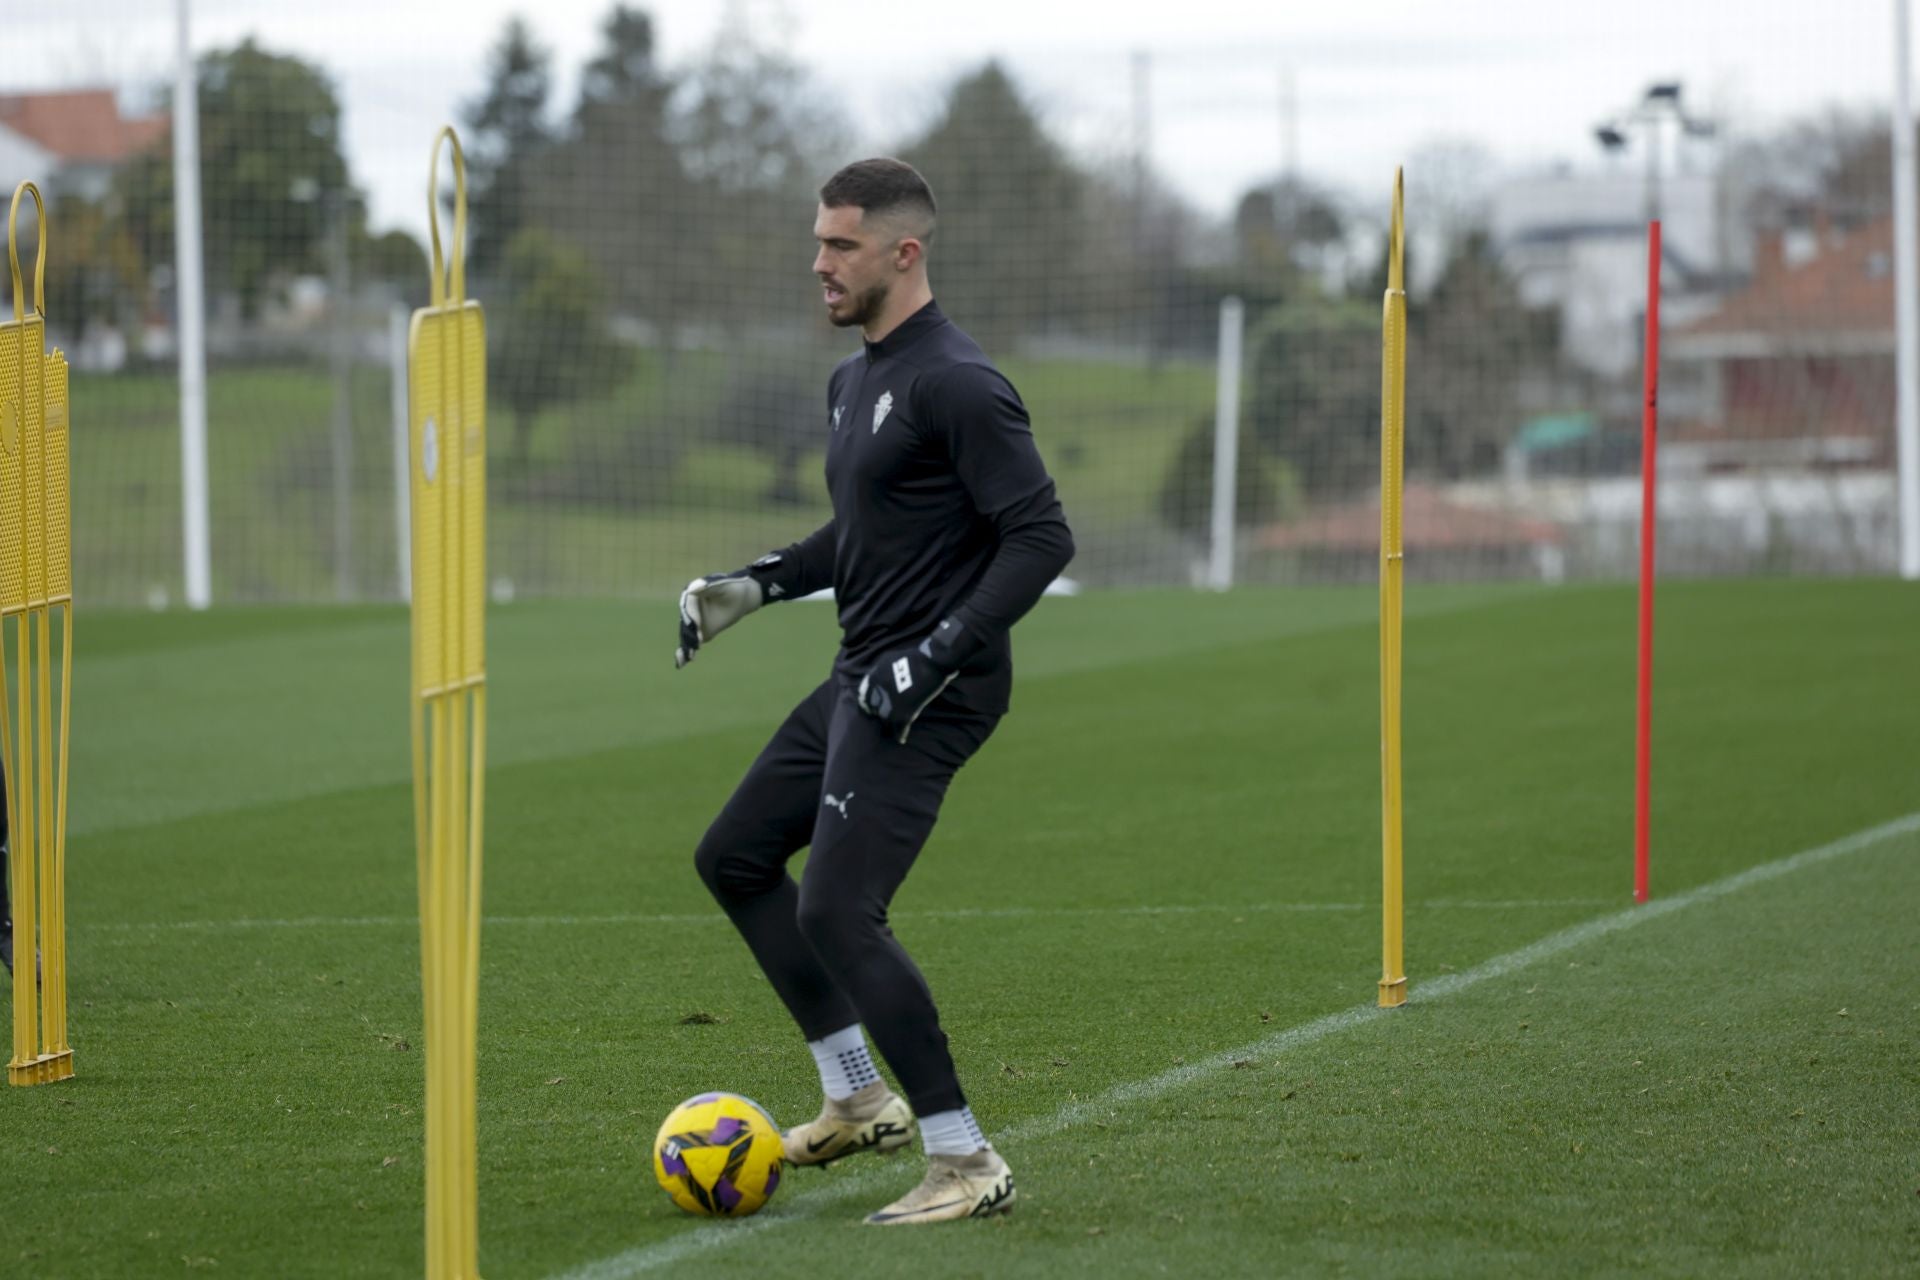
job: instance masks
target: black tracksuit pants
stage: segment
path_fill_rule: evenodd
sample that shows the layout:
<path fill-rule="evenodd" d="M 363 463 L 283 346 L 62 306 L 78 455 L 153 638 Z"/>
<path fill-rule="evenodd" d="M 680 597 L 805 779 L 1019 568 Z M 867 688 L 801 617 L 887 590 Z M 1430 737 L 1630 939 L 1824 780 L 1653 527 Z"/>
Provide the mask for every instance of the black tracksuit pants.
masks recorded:
<path fill-rule="evenodd" d="M 951 778 L 993 732 L 1000 717 L 961 709 L 943 697 L 921 715 L 904 745 L 887 737 L 880 723 L 860 713 L 852 693 L 831 677 L 793 711 L 748 771 L 698 846 L 695 864 L 809 1041 L 858 1022 L 864 1025 L 919 1116 L 960 1108 L 965 1102 L 929 986 L 888 926 L 888 905 L 931 832 Z M 798 885 L 785 869 L 793 854 L 810 845 L 809 857 Z"/>

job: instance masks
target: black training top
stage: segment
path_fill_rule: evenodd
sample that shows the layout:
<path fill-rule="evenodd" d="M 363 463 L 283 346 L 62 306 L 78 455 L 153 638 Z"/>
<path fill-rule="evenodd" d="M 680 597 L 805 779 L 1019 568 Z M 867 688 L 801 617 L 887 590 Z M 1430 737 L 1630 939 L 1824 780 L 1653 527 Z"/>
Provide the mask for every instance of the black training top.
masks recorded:
<path fill-rule="evenodd" d="M 950 616 L 963 623 L 977 647 L 948 693 L 957 704 L 982 712 L 1005 712 L 1011 683 L 1010 629 L 1073 557 L 1072 537 L 1019 396 L 974 342 L 931 302 L 882 339 L 838 364 L 828 383 L 829 439 L 825 470 L 835 518 L 784 553 L 795 594 L 833 585 L 844 638 L 835 671 L 856 683 L 883 652 L 918 643 Z"/>

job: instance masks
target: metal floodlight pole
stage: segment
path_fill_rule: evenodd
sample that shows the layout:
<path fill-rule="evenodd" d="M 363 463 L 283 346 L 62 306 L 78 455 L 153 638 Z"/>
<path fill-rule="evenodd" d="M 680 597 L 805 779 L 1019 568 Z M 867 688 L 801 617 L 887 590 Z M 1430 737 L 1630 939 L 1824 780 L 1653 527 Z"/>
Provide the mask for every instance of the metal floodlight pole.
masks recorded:
<path fill-rule="evenodd" d="M 1661 121 L 1657 115 L 1649 113 L 1645 116 L 1647 163 L 1645 190 L 1645 219 L 1650 223 L 1657 223 L 1661 217 L 1661 180 L 1660 163 Z"/>
<path fill-rule="evenodd" d="M 204 284 L 196 75 L 190 45 L 189 0 L 177 0 L 177 36 L 173 108 L 173 153 L 175 196 L 175 281 L 180 398 L 181 456 L 185 596 L 190 608 L 206 609 L 211 601 Z"/>
<path fill-rule="evenodd" d="M 1892 134 L 1894 161 L 1897 419 L 1897 457 L 1899 572 L 1903 579 L 1920 580 L 1920 291 L 1920 263 L 1916 263 L 1916 160 L 1910 77 L 1908 0 L 1895 0 L 1895 98 Z"/>
<path fill-rule="evenodd" d="M 1681 137 L 1711 138 L 1716 134 L 1713 120 L 1689 114 L 1682 101 L 1683 88 L 1679 82 L 1657 82 L 1648 86 L 1637 104 L 1593 128 L 1594 138 L 1608 152 L 1624 151 L 1630 144 L 1628 129 L 1635 124 L 1645 125 L 1646 164 L 1644 214 L 1648 222 L 1659 221 L 1662 215 L 1661 130 L 1663 122 L 1671 120 L 1678 124 Z"/>

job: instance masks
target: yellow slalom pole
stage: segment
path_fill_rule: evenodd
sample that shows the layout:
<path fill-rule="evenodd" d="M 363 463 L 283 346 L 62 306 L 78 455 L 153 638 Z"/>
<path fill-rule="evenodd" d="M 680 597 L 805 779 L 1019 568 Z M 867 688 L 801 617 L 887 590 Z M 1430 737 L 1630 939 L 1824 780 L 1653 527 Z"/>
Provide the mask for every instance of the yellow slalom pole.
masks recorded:
<path fill-rule="evenodd" d="M 485 712 L 485 334 L 481 309 L 464 295 L 465 181 L 459 141 L 449 127 L 435 137 L 428 194 L 432 266 L 431 305 L 414 313 L 409 339 L 413 625 L 412 731 L 426 1041 L 426 1272 L 430 1280 L 474 1280 L 478 1275 L 476 1096 Z M 455 189 L 453 240 L 443 257 L 437 192 L 442 143 L 450 146 Z"/>
<path fill-rule="evenodd" d="M 13 321 L 0 323 L 0 633 L 13 620 L 13 685 L 0 669 L 0 743 L 5 746 L 16 956 L 13 984 L 13 1051 L 8 1070 L 9 1084 L 28 1086 L 70 1079 L 74 1073 L 67 1018 L 65 867 L 66 766 L 71 686 L 71 553 L 69 487 L 69 378 L 63 354 L 45 351 L 48 231 L 45 205 L 35 184 L 23 181 L 15 190 L 7 221 L 8 256 L 13 292 Z M 27 305 L 18 251 L 17 219 L 27 196 L 37 208 L 38 240 L 31 309 Z M 63 614 L 58 721 L 53 706 L 55 675 L 50 616 L 57 609 Z"/>
<path fill-rule="evenodd" d="M 1403 514 L 1406 303 L 1403 270 L 1404 242 L 1403 173 L 1397 169 L 1393 195 L 1389 248 L 1388 282 L 1383 309 L 1380 622 L 1383 885 L 1382 976 L 1378 985 L 1380 1007 L 1396 1007 L 1405 1003 L 1402 817 L 1401 712 L 1403 560 Z"/>

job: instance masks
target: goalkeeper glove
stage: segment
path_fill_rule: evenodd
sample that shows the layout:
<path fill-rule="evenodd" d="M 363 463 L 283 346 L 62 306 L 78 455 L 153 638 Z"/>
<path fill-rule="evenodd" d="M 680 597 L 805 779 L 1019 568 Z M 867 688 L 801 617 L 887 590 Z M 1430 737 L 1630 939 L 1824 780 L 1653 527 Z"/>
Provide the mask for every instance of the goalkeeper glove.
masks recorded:
<path fill-rule="evenodd" d="M 952 682 L 967 659 L 981 647 L 981 641 L 959 621 L 950 617 L 918 645 L 883 654 L 862 679 L 856 695 L 860 711 L 880 721 L 888 734 L 904 745 L 917 718 Z"/>
<path fill-rule="evenodd" d="M 680 596 L 678 645 L 675 652 L 676 670 L 690 663 L 701 646 L 767 602 L 787 598 L 788 591 L 783 570 L 787 568 L 784 555 L 776 551 L 760 558 L 743 570 L 705 575 L 690 582 Z"/>

